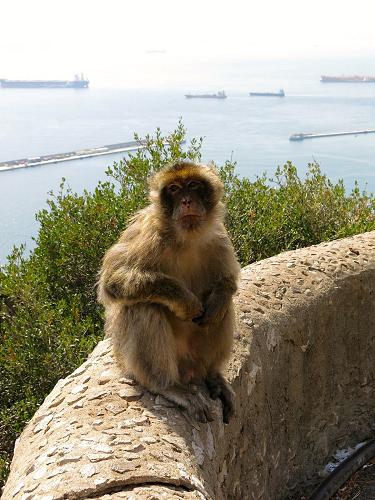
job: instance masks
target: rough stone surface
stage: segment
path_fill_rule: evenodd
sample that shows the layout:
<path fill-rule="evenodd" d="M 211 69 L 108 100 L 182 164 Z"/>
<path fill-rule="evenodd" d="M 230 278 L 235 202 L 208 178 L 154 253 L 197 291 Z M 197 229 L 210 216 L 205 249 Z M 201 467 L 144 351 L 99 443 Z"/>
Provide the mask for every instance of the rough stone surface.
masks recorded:
<path fill-rule="evenodd" d="M 283 499 L 306 490 L 306 485 L 323 467 L 335 449 L 352 445 L 369 437 L 375 430 L 375 231 L 351 238 L 281 254 L 243 269 L 239 293 L 236 298 L 238 323 L 233 355 L 227 374 L 237 395 L 237 414 L 228 426 L 222 423 L 220 404 L 211 402 L 216 421 L 208 424 L 200 424 L 187 418 L 175 407 L 160 397 L 155 397 L 121 374 L 112 361 L 110 340 L 102 341 L 84 364 L 64 380 L 60 380 L 23 432 L 17 444 L 9 478 L 3 492 L 3 500 L 45 500 L 97 498 L 111 499 Z"/>

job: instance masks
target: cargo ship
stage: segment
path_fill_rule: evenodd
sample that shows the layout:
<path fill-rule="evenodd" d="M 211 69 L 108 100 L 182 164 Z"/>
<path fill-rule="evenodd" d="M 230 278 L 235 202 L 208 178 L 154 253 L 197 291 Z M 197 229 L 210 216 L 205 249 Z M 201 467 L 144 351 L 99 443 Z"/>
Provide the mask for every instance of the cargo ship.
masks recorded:
<path fill-rule="evenodd" d="M 0 79 L 0 88 L 26 88 L 28 89 L 33 88 L 76 88 L 74 89 L 88 88 L 89 84 L 89 80 L 84 78 L 83 74 L 79 75 L 75 75 L 74 80 L 18 80 Z"/>
<path fill-rule="evenodd" d="M 342 75 L 344 76 L 332 76 L 322 75 L 320 81 L 324 83 L 375 83 L 375 77 L 371 76 L 354 75 L 350 76 Z"/>
<path fill-rule="evenodd" d="M 283 89 L 281 89 L 277 92 L 250 92 L 249 95 L 252 96 L 263 96 L 267 97 L 269 96 L 284 97 L 285 95 L 285 93 Z"/>
<path fill-rule="evenodd" d="M 189 99 L 194 98 L 207 98 L 222 99 L 226 99 L 227 97 L 225 91 L 219 91 L 215 94 L 186 94 L 185 97 Z"/>

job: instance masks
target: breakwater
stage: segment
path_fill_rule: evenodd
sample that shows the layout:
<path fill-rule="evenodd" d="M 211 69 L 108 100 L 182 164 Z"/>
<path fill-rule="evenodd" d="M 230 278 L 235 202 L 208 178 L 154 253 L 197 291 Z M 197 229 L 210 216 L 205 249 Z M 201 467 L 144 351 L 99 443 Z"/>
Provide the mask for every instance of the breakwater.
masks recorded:
<path fill-rule="evenodd" d="M 20 168 L 24 168 L 48 164 L 74 160 L 123 152 L 127 152 L 145 148 L 146 144 L 144 141 L 131 141 L 129 142 L 118 143 L 94 148 L 88 148 L 71 152 L 54 154 L 22 159 L 0 162 L 0 171 L 11 170 Z"/>
<path fill-rule="evenodd" d="M 301 141 L 305 139 L 309 139 L 326 137 L 330 137 L 350 135 L 357 135 L 364 134 L 375 133 L 375 129 L 370 129 L 366 130 L 354 131 L 345 132 L 323 133 L 316 134 L 310 133 L 304 133 L 292 134 L 289 138 L 290 141 Z"/>

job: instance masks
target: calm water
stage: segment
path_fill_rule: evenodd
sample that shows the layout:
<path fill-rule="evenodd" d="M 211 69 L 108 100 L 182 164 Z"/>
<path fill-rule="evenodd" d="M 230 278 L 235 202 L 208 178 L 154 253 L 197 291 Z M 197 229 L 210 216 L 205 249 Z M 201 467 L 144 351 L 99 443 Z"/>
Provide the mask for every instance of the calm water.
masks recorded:
<path fill-rule="evenodd" d="M 303 173 L 308 162 L 317 160 L 331 179 L 343 178 L 349 189 L 356 178 L 371 191 L 375 191 L 375 135 L 354 136 L 308 140 L 298 143 L 287 140 L 292 133 L 354 130 L 375 128 L 375 84 L 320 84 L 320 74 L 362 73 L 375 74 L 375 62 L 371 61 L 362 66 L 354 63 L 347 69 L 334 62 L 315 63 L 240 63 L 214 68 L 210 82 L 206 76 L 203 83 L 197 73 L 197 85 L 184 88 L 143 91 L 112 89 L 91 89 L 84 91 L 50 89 L 46 90 L 0 89 L 0 161 L 62 152 L 131 140 L 135 131 L 140 134 L 151 133 L 159 126 L 165 132 L 173 130 L 181 116 L 188 132 L 188 137 L 204 136 L 203 161 L 213 160 L 219 163 L 231 158 L 237 161 L 239 173 L 252 178 L 266 170 L 270 175 L 278 165 L 291 159 Z M 122 154 L 6 172 L 0 172 L 0 262 L 4 262 L 13 245 L 25 242 L 32 248 L 31 237 L 38 232 L 34 214 L 45 205 L 48 191 L 58 189 L 61 178 L 65 177 L 71 187 L 79 192 L 86 188 L 91 189 L 103 178 L 106 167 Z M 186 100 L 183 93 L 191 91 L 219 90 L 225 89 L 229 97 L 225 101 L 209 100 Z M 285 88 L 286 98 L 248 97 L 250 90 L 275 91 Z"/>

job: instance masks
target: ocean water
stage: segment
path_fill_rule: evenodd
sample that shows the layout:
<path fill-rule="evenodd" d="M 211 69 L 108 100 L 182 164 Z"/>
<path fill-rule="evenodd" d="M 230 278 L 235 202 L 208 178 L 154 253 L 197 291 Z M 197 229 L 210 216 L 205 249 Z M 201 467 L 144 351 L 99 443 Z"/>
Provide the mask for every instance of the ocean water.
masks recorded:
<path fill-rule="evenodd" d="M 131 140 L 135 131 L 141 135 L 152 132 L 159 126 L 165 133 L 174 130 L 181 116 L 189 137 L 204 137 L 203 161 L 213 160 L 219 164 L 232 157 L 236 161 L 239 174 L 252 178 L 265 171 L 271 176 L 277 166 L 291 160 L 303 174 L 309 162 L 317 161 L 328 176 L 334 180 L 342 178 L 349 190 L 356 179 L 370 191 L 375 191 L 375 134 L 325 138 L 295 142 L 288 141 L 292 133 L 349 131 L 375 128 L 375 84 L 320 84 L 320 74 L 335 74 L 350 73 L 375 74 L 375 61 L 361 62 L 356 60 L 349 62 L 316 61 L 299 61 L 231 62 L 222 66 L 216 63 L 201 78 L 198 72 L 194 81 L 188 84 L 147 90 L 96 88 L 94 82 L 89 90 L 33 89 L 0 89 L 0 161 L 51 154 Z M 74 190 L 92 189 L 100 179 L 104 179 L 106 167 L 124 154 L 107 156 L 4 172 L 0 172 L 0 262 L 4 262 L 13 246 L 25 243 L 29 249 L 33 247 L 32 237 L 37 234 L 36 212 L 46 206 L 47 193 L 52 190 L 56 192 L 63 176 Z M 226 100 L 188 100 L 183 97 L 186 92 L 215 91 L 225 89 L 228 95 Z M 249 97 L 248 91 L 276 91 L 284 87 L 286 98 Z"/>

